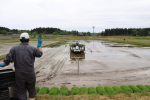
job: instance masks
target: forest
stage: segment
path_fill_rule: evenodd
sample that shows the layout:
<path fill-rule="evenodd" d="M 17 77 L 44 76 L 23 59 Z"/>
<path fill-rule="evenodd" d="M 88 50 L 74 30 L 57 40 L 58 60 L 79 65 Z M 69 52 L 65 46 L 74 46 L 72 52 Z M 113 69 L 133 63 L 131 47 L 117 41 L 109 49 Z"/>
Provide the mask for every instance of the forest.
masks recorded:
<path fill-rule="evenodd" d="M 146 36 L 150 35 L 150 28 L 114 28 L 110 29 L 105 29 L 105 31 L 101 32 L 101 34 L 99 35 L 104 36 Z"/>
<path fill-rule="evenodd" d="M 75 30 L 70 31 L 62 30 L 58 28 L 48 27 L 42 27 L 36 28 L 29 30 L 25 30 L 11 29 L 4 27 L 0 27 L 0 34 L 7 35 L 9 34 L 7 33 L 19 34 L 23 32 L 28 32 L 30 34 L 45 34 L 60 35 L 72 35 L 77 36 L 75 35 L 86 36 L 91 36 L 91 33 L 89 32 L 79 32 Z"/>

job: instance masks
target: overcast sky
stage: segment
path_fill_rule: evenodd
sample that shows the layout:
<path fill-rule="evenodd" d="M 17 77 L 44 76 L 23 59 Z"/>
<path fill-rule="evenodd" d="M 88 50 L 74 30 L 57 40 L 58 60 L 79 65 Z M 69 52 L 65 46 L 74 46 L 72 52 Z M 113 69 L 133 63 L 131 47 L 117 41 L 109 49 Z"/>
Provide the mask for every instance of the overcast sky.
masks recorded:
<path fill-rule="evenodd" d="M 6 27 L 12 29 L 28 29 L 30 30 L 34 28 L 41 27 L 52 27 L 59 28 L 63 30 L 71 31 L 72 30 L 76 30 L 80 32 L 86 32 L 88 31 L 93 32 L 93 26 L 95 26 L 94 31 L 95 32 L 100 32 L 106 30 L 104 29 L 113 28 L 145 28 L 150 27 L 150 0 L 0 0 L 0 26 Z"/>

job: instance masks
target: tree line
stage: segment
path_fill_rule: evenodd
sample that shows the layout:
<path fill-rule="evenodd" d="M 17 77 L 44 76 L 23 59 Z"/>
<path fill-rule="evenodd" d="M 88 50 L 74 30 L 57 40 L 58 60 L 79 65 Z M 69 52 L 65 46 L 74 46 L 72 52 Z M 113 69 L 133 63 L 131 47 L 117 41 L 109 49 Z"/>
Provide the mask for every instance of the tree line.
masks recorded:
<path fill-rule="evenodd" d="M 25 30 L 11 29 L 4 27 L 0 27 L 0 34 L 8 34 L 6 33 L 10 32 L 14 34 L 19 34 L 23 32 L 27 32 L 32 35 L 41 34 L 45 34 L 60 35 L 72 35 L 77 36 L 75 35 L 86 36 L 91 36 L 91 33 L 89 32 L 79 32 L 75 30 L 70 31 L 62 30 L 58 28 L 48 27 L 42 27 L 36 28 L 29 30 Z"/>
<path fill-rule="evenodd" d="M 31 35 L 44 34 L 61 35 L 69 35 L 78 36 L 76 35 L 81 36 L 92 36 L 93 34 L 94 33 L 86 32 L 79 32 L 75 30 L 70 31 L 62 30 L 58 28 L 48 27 L 42 27 L 36 28 L 29 30 L 25 30 L 11 29 L 4 27 L 0 27 L 0 34 L 4 34 L 4 35 L 6 34 L 7 36 L 8 33 L 19 34 L 23 32 L 27 32 Z M 146 36 L 150 35 L 150 28 L 114 28 L 110 29 L 105 29 L 105 31 L 103 31 L 97 34 L 94 35 L 97 36 Z"/>
<path fill-rule="evenodd" d="M 127 28 L 129 29 L 125 28 L 114 28 L 110 29 L 105 29 L 105 31 L 102 31 L 100 35 L 103 36 L 146 36 L 150 35 L 150 28 Z"/>

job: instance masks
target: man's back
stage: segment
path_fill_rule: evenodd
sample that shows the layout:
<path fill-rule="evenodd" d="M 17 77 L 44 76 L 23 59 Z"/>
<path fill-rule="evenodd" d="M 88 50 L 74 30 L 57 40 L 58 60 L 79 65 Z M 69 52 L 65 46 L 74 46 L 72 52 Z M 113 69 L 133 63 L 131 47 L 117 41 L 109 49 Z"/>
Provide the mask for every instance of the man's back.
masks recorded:
<path fill-rule="evenodd" d="M 9 65 L 10 62 L 14 62 L 15 72 L 15 78 L 16 82 L 17 90 L 18 99 L 21 100 L 27 100 L 26 91 L 30 92 L 29 93 L 29 96 L 30 100 L 35 100 L 36 95 L 35 86 L 36 80 L 36 76 L 34 70 L 34 65 L 35 57 L 41 57 L 42 55 L 43 50 L 42 49 L 42 37 L 40 36 L 38 37 L 38 41 L 37 48 L 36 48 L 32 46 L 28 45 L 30 38 L 28 33 L 25 32 L 20 35 L 20 45 L 15 46 L 11 48 L 9 52 L 6 56 L 3 62 L 5 62 L 0 64 L 0 67 L 3 67 Z"/>
<path fill-rule="evenodd" d="M 42 56 L 42 52 L 40 51 L 36 48 L 32 46 L 28 45 L 28 43 L 20 43 L 20 45 L 15 46 L 11 48 L 10 53 L 5 57 L 7 58 L 3 60 L 6 62 L 14 62 L 14 66 L 16 71 L 19 70 L 27 70 L 25 71 L 29 70 L 32 71 L 30 70 L 34 70 L 34 65 L 35 57 L 40 57 Z"/>

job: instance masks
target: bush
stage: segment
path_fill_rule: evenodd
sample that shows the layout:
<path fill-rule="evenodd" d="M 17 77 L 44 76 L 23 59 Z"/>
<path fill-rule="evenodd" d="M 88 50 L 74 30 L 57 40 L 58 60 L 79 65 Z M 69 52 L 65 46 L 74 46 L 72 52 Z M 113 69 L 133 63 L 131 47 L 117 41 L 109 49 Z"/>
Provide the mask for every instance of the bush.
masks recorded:
<path fill-rule="evenodd" d="M 79 88 L 77 87 L 72 87 L 71 92 L 72 95 L 76 95 L 79 94 Z"/>
<path fill-rule="evenodd" d="M 47 87 L 43 87 L 39 90 L 38 94 L 42 94 L 40 95 L 44 94 L 47 94 L 49 90 L 49 88 Z"/>
<path fill-rule="evenodd" d="M 58 88 L 56 87 L 52 87 L 49 92 L 49 95 L 58 95 Z"/>
<path fill-rule="evenodd" d="M 121 85 L 123 86 L 120 86 L 123 91 L 123 93 L 124 93 L 128 94 L 133 93 L 132 88 L 131 90 L 128 86 L 124 85 Z"/>
<path fill-rule="evenodd" d="M 137 85 L 138 88 L 142 91 L 148 91 L 150 90 L 146 87 L 142 85 Z"/>
<path fill-rule="evenodd" d="M 88 94 L 88 89 L 86 87 L 82 87 L 79 89 L 79 93 L 82 94 Z"/>
<path fill-rule="evenodd" d="M 91 87 L 88 88 L 88 93 L 91 94 L 97 94 L 96 89 L 97 88 Z"/>
<path fill-rule="evenodd" d="M 40 88 L 37 86 L 35 86 L 36 93 L 38 93 L 38 92 Z"/>
<path fill-rule="evenodd" d="M 68 94 L 68 88 L 66 87 L 61 87 L 60 90 L 60 94 L 63 95 L 67 96 Z"/>
<path fill-rule="evenodd" d="M 104 89 L 105 89 L 107 94 L 109 95 L 113 95 L 116 94 L 116 93 L 112 87 L 108 86 L 104 87 Z"/>
<path fill-rule="evenodd" d="M 115 93 L 123 93 L 123 91 L 120 87 L 116 86 L 111 87 L 117 92 Z"/>
<path fill-rule="evenodd" d="M 99 87 L 96 87 L 97 93 L 101 95 L 102 95 L 106 94 L 106 90 L 101 86 L 97 86 Z"/>
<path fill-rule="evenodd" d="M 129 89 L 130 87 L 132 89 L 134 93 L 140 93 L 141 91 L 139 88 L 133 85 L 129 85 Z"/>

